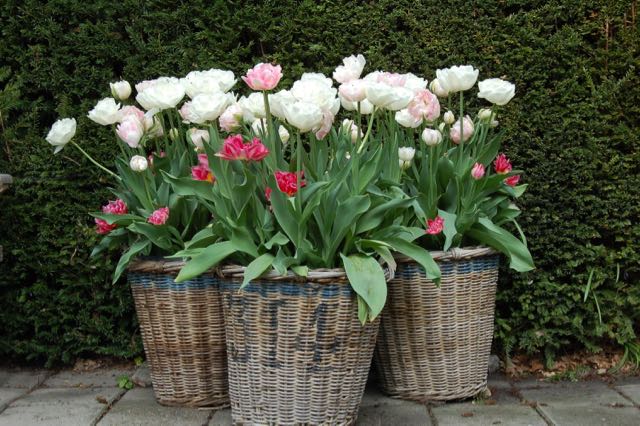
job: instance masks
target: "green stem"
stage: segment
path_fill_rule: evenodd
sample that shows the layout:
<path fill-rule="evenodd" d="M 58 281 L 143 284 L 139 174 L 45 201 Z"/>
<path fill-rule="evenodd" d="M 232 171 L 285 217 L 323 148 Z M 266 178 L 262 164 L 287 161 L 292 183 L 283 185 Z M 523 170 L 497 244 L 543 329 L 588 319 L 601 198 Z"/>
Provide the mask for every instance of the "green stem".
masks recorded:
<path fill-rule="evenodd" d="M 374 106 L 371 116 L 369 120 L 368 127 L 367 131 L 357 151 L 359 153 L 361 153 L 364 147 L 371 132 L 375 115 L 378 110 Z"/>
<path fill-rule="evenodd" d="M 152 210 L 154 208 L 154 204 L 149 189 L 147 180 L 145 176 L 142 176 L 143 178 L 144 185 L 146 194 L 151 207 Z"/>
<path fill-rule="evenodd" d="M 74 142 L 72 140 L 71 144 L 77 148 L 81 153 L 95 165 L 118 180 L 122 179 L 116 174 L 99 163 L 95 160 L 85 151 L 78 145 Z"/>
<path fill-rule="evenodd" d="M 460 91 L 460 113 L 459 117 L 460 123 L 460 135 L 459 150 L 458 161 L 459 167 L 462 163 L 463 156 L 462 155 L 464 147 L 464 132 L 463 134 L 464 126 L 464 98 L 463 91 Z"/>

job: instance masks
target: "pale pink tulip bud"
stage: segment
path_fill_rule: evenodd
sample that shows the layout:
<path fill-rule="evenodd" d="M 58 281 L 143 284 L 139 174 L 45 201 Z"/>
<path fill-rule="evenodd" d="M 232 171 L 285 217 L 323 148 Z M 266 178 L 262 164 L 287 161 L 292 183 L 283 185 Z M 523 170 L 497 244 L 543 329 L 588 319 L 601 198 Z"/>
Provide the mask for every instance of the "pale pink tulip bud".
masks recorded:
<path fill-rule="evenodd" d="M 129 147 L 133 148 L 137 148 L 141 139 L 144 134 L 144 127 L 140 120 L 133 115 L 129 115 L 116 127 L 116 132 L 122 141 L 126 143 Z"/>
<path fill-rule="evenodd" d="M 474 127 L 473 122 L 468 115 L 463 118 L 463 134 L 461 138 L 460 131 L 460 120 L 456 121 L 451 127 L 450 132 L 450 137 L 454 143 L 459 144 L 461 140 L 466 142 L 472 135 L 474 131 Z"/>
<path fill-rule="evenodd" d="M 241 121 L 243 113 L 241 106 L 237 104 L 233 104 L 226 108 L 219 118 L 219 123 L 221 129 L 227 132 L 233 132 L 241 125 Z"/>
<path fill-rule="evenodd" d="M 436 146 L 442 142 L 442 134 L 440 131 L 428 128 L 425 128 L 423 131 L 421 136 L 424 143 L 428 146 Z"/>
<path fill-rule="evenodd" d="M 362 80 L 357 79 L 348 82 L 340 85 L 339 90 L 340 95 L 346 100 L 350 102 L 360 102 L 366 99 L 366 83 Z"/>
<path fill-rule="evenodd" d="M 448 111 L 444 113 L 443 120 L 446 124 L 450 125 L 454 123 L 455 121 L 455 116 L 452 111 Z"/>
<path fill-rule="evenodd" d="M 482 178 L 485 174 L 485 167 L 481 164 L 476 162 L 471 171 L 471 176 L 476 180 L 478 180 Z"/>
<path fill-rule="evenodd" d="M 442 98 L 447 97 L 448 97 L 449 93 L 442 86 L 437 78 L 431 82 L 430 86 L 429 86 L 431 91 L 437 96 Z"/>
<path fill-rule="evenodd" d="M 251 89 L 258 91 L 271 90 L 276 87 L 282 77 L 282 70 L 280 65 L 275 66 L 267 63 L 259 63 L 253 68 L 248 70 L 246 76 L 241 77 Z"/>

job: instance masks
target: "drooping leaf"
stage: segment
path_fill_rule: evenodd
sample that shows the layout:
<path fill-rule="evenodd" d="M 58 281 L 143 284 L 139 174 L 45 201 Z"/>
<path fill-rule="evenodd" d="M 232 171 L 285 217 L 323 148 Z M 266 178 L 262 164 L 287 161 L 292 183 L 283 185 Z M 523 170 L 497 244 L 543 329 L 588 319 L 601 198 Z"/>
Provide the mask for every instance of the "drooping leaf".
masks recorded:
<path fill-rule="evenodd" d="M 369 310 L 369 317 L 372 321 L 379 315 L 385 305 L 387 293 L 387 287 L 383 269 L 374 258 L 360 255 L 345 256 L 341 254 L 344 268 L 350 283 L 355 292 L 364 300 Z"/>
<path fill-rule="evenodd" d="M 250 281 L 257 278 L 265 272 L 272 264 L 275 258 L 272 254 L 266 253 L 256 258 L 245 268 L 244 273 L 244 277 L 243 282 L 240 288 L 243 288 L 250 283 Z"/>
<path fill-rule="evenodd" d="M 206 248 L 200 253 L 187 262 L 181 270 L 175 280 L 175 282 L 182 282 L 198 276 L 209 269 L 215 266 L 221 261 L 237 250 L 230 241 L 219 242 Z"/>
<path fill-rule="evenodd" d="M 151 242 L 145 238 L 134 243 L 120 258 L 113 275 L 112 283 L 116 283 L 130 262 L 132 258 L 133 258 L 150 246 Z"/>
<path fill-rule="evenodd" d="M 440 284 L 441 272 L 437 264 L 433 259 L 430 253 L 425 249 L 410 242 L 397 238 L 387 238 L 385 241 L 392 246 L 394 251 L 404 254 L 417 262 L 424 268 L 427 278 L 433 280 L 438 285 Z"/>
<path fill-rule="evenodd" d="M 511 268 L 519 272 L 526 272 L 535 268 L 530 252 L 525 245 L 508 231 L 496 225 L 489 218 L 480 218 L 478 223 L 474 224 L 467 234 L 478 242 L 494 248 L 503 253 L 509 258 Z"/>

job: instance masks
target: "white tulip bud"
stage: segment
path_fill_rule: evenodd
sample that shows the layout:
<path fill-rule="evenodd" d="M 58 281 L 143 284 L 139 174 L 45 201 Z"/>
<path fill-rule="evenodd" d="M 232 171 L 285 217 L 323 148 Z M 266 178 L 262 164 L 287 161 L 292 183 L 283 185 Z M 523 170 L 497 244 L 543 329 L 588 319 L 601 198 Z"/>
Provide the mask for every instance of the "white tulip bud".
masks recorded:
<path fill-rule="evenodd" d="M 170 140 L 175 141 L 179 138 L 179 130 L 176 128 L 171 128 L 169 131 L 168 135 Z"/>
<path fill-rule="evenodd" d="M 399 161 L 399 165 L 402 170 L 404 170 L 408 169 L 411 165 L 411 161 L 404 161 L 400 159 Z"/>
<path fill-rule="evenodd" d="M 437 96 L 443 98 L 448 96 L 449 95 L 448 91 L 444 89 L 437 78 L 431 82 L 430 87 L 431 92 L 432 92 Z"/>
<path fill-rule="evenodd" d="M 492 114 L 492 113 L 491 109 L 486 108 L 482 108 L 478 113 L 478 118 L 481 120 L 488 120 L 491 118 Z"/>
<path fill-rule="evenodd" d="M 439 132 L 443 133 L 445 129 L 446 123 L 442 122 L 438 125 Z"/>
<path fill-rule="evenodd" d="M 128 81 L 123 80 L 115 83 L 110 83 L 110 87 L 112 95 L 115 98 L 122 101 L 128 99 L 131 94 L 132 90 L 131 86 Z"/>
<path fill-rule="evenodd" d="M 138 155 L 136 155 L 131 158 L 130 163 L 130 167 L 133 171 L 137 172 L 141 172 L 145 171 L 148 167 L 148 162 L 146 158 L 142 156 Z"/>
<path fill-rule="evenodd" d="M 428 146 L 436 146 L 442 142 L 442 134 L 440 131 L 428 128 L 425 128 L 423 131 L 421 136 L 424 143 Z"/>
<path fill-rule="evenodd" d="M 448 111 L 444 113 L 443 120 L 446 124 L 450 125 L 454 123 L 455 121 L 455 116 L 452 111 Z"/>
<path fill-rule="evenodd" d="M 284 126 L 280 125 L 278 132 L 282 144 L 287 144 L 290 138 L 290 134 L 289 132 Z"/>
<path fill-rule="evenodd" d="M 493 128 L 497 127 L 499 125 L 499 121 L 497 120 L 493 120 L 490 122 L 490 126 Z"/>
<path fill-rule="evenodd" d="M 398 153 L 399 159 L 405 161 L 409 162 L 412 161 L 415 155 L 415 149 L 410 147 L 401 147 L 403 148 L 399 148 Z"/>

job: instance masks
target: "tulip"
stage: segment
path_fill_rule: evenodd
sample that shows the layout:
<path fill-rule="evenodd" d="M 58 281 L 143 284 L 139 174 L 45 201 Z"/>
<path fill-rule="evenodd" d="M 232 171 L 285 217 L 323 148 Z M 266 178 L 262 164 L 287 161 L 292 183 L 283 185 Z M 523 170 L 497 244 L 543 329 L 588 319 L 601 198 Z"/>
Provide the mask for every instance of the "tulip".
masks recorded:
<path fill-rule="evenodd" d="M 128 99 L 131 94 L 132 90 L 130 83 L 124 80 L 114 83 L 110 83 L 110 87 L 112 95 L 115 98 L 122 101 Z"/>
<path fill-rule="evenodd" d="M 257 119 L 266 117 L 266 110 L 265 106 L 264 97 L 262 93 L 255 92 L 246 97 L 241 97 L 237 103 L 242 110 L 242 117 L 243 121 L 247 123 L 251 123 Z"/>
<path fill-rule="evenodd" d="M 284 111 L 284 105 L 295 102 L 296 98 L 293 96 L 289 90 L 281 90 L 276 93 L 268 95 L 269 105 L 271 110 L 271 114 L 276 117 L 282 120 L 286 119 Z"/>
<path fill-rule="evenodd" d="M 148 169 L 148 162 L 146 158 L 142 156 L 138 155 L 136 155 L 131 158 L 130 163 L 130 168 L 135 172 L 142 172 Z"/>
<path fill-rule="evenodd" d="M 202 124 L 212 121 L 218 118 L 233 101 L 235 100 L 232 94 L 225 94 L 222 92 L 215 92 L 213 93 L 202 93 L 198 94 L 189 102 L 185 103 L 188 107 L 183 106 L 182 108 L 186 108 L 188 119 L 191 123 Z"/>
<path fill-rule="evenodd" d="M 317 105 L 313 103 L 296 101 L 295 103 L 287 104 L 284 107 L 286 119 L 290 124 L 298 129 L 302 133 L 304 133 L 319 127 L 322 123 L 324 116 L 322 110 Z"/>
<path fill-rule="evenodd" d="M 210 141 L 210 135 L 208 130 L 204 130 L 195 128 L 192 128 L 187 131 L 187 135 L 198 150 L 204 150 L 204 143 Z"/>
<path fill-rule="evenodd" d="M 512 169 L 512 166 L 510 161 L 504 153 L 500 153 L 496 158 L 494 162 L 494 169 L 496 173 L 501 174 L 505 174 L 509 173 Z"/>
<path fill-rule="evenodd" d="M 104 98 L 98 102 L 94 108 L 88 113 L 88 117 L 93 121 L 99 124 L 104 125 L 110 125 L 115 123 L 119 120 L 120 116 L 119 117 L 120 104 L 116 104 L 115 100 L 112 98 Z"/>
<path fill-rule="evenodd" d="M 409 112 L 415 117 L 420 117 L 431 123 L 438 118 L 440 114 L 440 105 L 438 99 L 433 93 L 426 89 L 424 89 L 416 92 L 408 107 Z"/>
<path fill-rule="evenodd" d="M 437 96 L 443 98 L 445 98 L 449 96 L 449 92 L 443 88 L 438 79 L 436 77 L 431 83 L 429 87 L 431 91 L 432 92 Z"/>
<path fill-rule="evenodd" d="M 225 139 L 222 150 L 215 155 L 226 160 L 258 161 L 264 159 L 269 153 L 269 151 L 258 138 L 254 138 L 251 143 L 245 143 L 241 135 L 232 135 Z"/>
<path fill-rule="evenodd" d="M 219 120 L 219 124 L 221 129 L 229 133 L 234 131 L 240 127 L 243 113 L 242 112 L 242 108 L 236 103 L 227 107 L 224 112 L 220 115 Z"/>
<path fill-rule="evenodd" d="M 366 81 L 357 79 L 359 80 L 354 80 L 341 84 L 338 91 L 341 97 L 346 100 L 352 102 L 360 102 L 366 99 Z"/>
<path fill-rule="evenodd" d="M 246 76 L 242 77 L 243 81 L 253 90 L 260 91 L 272 90 L 276 87 L 282 77 L 281 65 L 273 65 L 265 63 L 259 63 L 253 68 L 248 70 Z"/>
<path fill-rule="evenodd" d="M 358 138 L 363 136 L 362 130 L 360 130 L 356 124 L 352 120 L 348 119 L 344 119 L 341 127 L 343 132 L 349 135 L 352 143 L 356 142 Z"/>
<path fill-rule="evenodd" d="M 173 77 L 162 77 L 144 86 L 142 91 L 136 86 L 139 92 L 135 100 L 147 111 L 154 109 L 161 110 L 173 108 L 184 98 L 185 94 L 184 88 L 178 79 Z"/>
<path fill-rule="evenodd" d="M 409 109 L 403 109 L 395 112 L 395 119 L 401 126 L 409 128 L 416 128 L 421 125 L 423 120 L 421 116 L 416 117 L 411 113 Z"/>
<path fill-rule="evenodd" d="M 127 118 L 127 117 L 132 116 L 136 118 L 143 123 L 145 113 L 141 110 L 135 106 L 131 105 L 127 105 L 122 107 L 119 112 L 119 116 L 118 121 L 121 122 Z"/>
<path fill-rule="evenodd" d="M 454 123 L 455 121 L 455 116 L 452 111 L 446 111 L 443 116 L 443 120 L 446 124 L 450 125 Z"/>
<path fill-rule="evenodd" d="M 221 92 L 226 93 L 234 86 L 237 81 L 232 71 L 216 69 L 211 69 L 204 71 L 193 71 L 187 74 L 186 77 L 180 80 L 180 81 L 188 97 L 192 99 L 197 95 L 203 93 L 214 93 Z"/>
<path fill-rule="evenodd" d="M 55 147 L 54 154 L 58 153 L 72 139 L 76 132 L 76 120 L 73 118 L 64 118 L 55 122 L 52 126 L 46 137 L 46 141 L 50 144 Z"/>
<path fill-rule="evenodd" d="M 422 133 L 421 137 L 424 143 L 428 146 L 435 146 L 441 143 L 443 138 L 440 131 L 428 128 L 425 128 Z"/>
<path fill-rule="evenodd" d="M 290 197 L 296 194 L 298 190 L 298 180 L 300 181 L 300 187 L 306 186 L 306 182 L 302 180 L 302 172 L 300 172 L 300 179 L 298 179 L 298 173 L 292 172 L 288 172 L 276 171 L 275 176 L 278 187 L 280 191 L 286 194 Z"/>
<path fill-rule="evenodd" d="M 442 133 L 445 131 L 446 124 L 445 122 L 441 122 L 438 126 L 439 131 Z"/>
<path fill-rule="evenodd" d="M 207 181 L 213 183 L 215 179 L 209 166 L 207 154 L 199 154 L 198 157 L 199 164 L 191 168 L 192 176 L 194 180 L 203 181 Z"/>
<path fill-rule="evenodd" d="M 268 133 L 268 127 L 266 119 L 257 119 L 252 123 L 251 127 L 254 134 L 254 135 L 261 136 L 265 137 Z"/>
<path fill-rule="evenodd" d="M 103 235 L 110 233 L 113 230 L 117 228 L 117 224 L 110 224 L 104 220 L 103 219 L 95 218 L 94 221 L 96 225 L 96 233 Z"/>
<path fill-rule="evenodd" d="M 482 178 L 485 174 L 485 167 L 480 163 L 475 163 L 471 171 L 471 175 L 473 179 L 478 180 Z"/>
<path fill-rule="evenodd" d="M 400 160 L 408 162 L 412 161 L 415 155 L 415 149 L 411 147 L 402 147 L 398 149 L 398 156 Z"/>
<path fill-rule="evenodd" d="M 459 119 L 451 126 L 450 131 L 450 137 L 454 143 L 459 144 L 461 140 L 465 143 L 471 137 L 474 131 L 474 127 L 473 122 L 468 115 L 463 118 L 463 133 L 461 138 L 460 131 L 460 121 Z"/>
<path fill-rule="evenodd" d="M 289 132 L 284 126 L 280 125 L 278 130 L 278 134 L 282 144 L 287 144 L 290 138 L 290 134 Z"/>
<path fill-rule="evenodd" d="M 491 120 L 490 125 L 491 128 L 494 128 L 498 126 L 499 125 L 499 121 L 497 120 Z"/>
<path fill-rule="evenodd" d="M 163 207 L 156 210 L 147 218 L 147 222 L 148 222 L 154 225 L 164 225 L 169 217 L 169 207 Z"/>
<path fill-rule="evenodd" d="M 493 113 L 492 113 L 491 109 L 484 108 L 479 110 L 478 115 L 477 115 L 480 120 L 487 120 L 491 119 Z"/>
<path fill-rule="evenodd" d="M 336 116 L 340 106 L 340 102 L 337 96 L 338 90 L 327 84 L 327 80 L 322 74 L 314 74 L 310 79 L 309 74 L 305 74 L 307 78 L 295 81 L 290 91 L 291 95 L 298 101 L 311 103 L 316 105 L 323 111 L 329 111 Z"/>
<path fill-rule="evenodd" d="M 492 78 L 481 81 L 478 85 L 479 89 L 478 97 L 483 98 L 496 105 L 505 105 L 515 96 L 515 85 L 507 81 L 497 78 Z"/>
<path fill-rule="evenodd" d="M 373 104 L 372 104 L 366 99 L 365 99 L 359 103 L 360 109 L 360 113 L 363 115 L 367 115 L 372 113 L 374 108 Z M 348 111 L 356 111 L 358 108 L 358 103 L 349 101 L 344 98 L 340 95 L 340 101 L 343 108 Z"/>
<path fill-rule="evenodd" d="M 390 110 L 395 111 L 405 108 L 409 103 L 413 97 L 413 91 L 410 90 L 403 87 L 395 87 L 382 83 L 372 82 L 367 84 L 367 98 L 373 105 Z"/>
<path fill-rule="evenodd" d="M 396 87 L 404 87 L 408 77 L 404 74 L 395 73 L 387 72 L 383 72 L 378 75 L 377 82 L 385 84 L 389 86 Z"/>
<path fill-rule="evenodd" d="M 356 56 L 352 55 L 343 59 L 343 65 L 338 66 L 333 73 L 333 77 L 337 82 L 342 83 L 346 83 L 359 78 L 364 68 L 366 61 L 363 55 L 359 54 Z"/>
<path fill-rule="evenodd" d="M 444 228 L 444 220 L 442 217 L 438 216 L 434 219 L 427 219 L 426 224 L 427 222 L 427 228 L 426 233 L 432 235 L 436 235 L 442 232 Z"/>
<path fill-rule="evenodd" d="M 517 185 L 520 179 L 520 177 L 519 175 L 515 175 L 505 179 L 504 181 L 506 185 L 511 186 L 513 187 Z"/>
<path fill-rule="evenodd" d="M 427 88 L 428 81 L 411 73 L 407 73 L 403 75 L 405 80 L 403 87 L 411 90 L 416 93 L 426 90 Z"/>
<path fill-rule="evenodd" d="M 449 94 L 470 89 L 476 83 L 479 72 L 478 70 L 469 65 L 463 66 L 455 66 L 444 69 L 438 69 L 436 72 L 437 78 L 443 90 L 447 91 Z"/>
<path fill-rule="evenodd" d="M 108 214 L 123 215 L 128 213 L 128 208 L 125 202 L 121 199 L 117 199 L 113 201 L 109 201 L 107 205 L 102 206 L 102 212 Z"/>
<path fill-rule="evenodd" d="M 127 144 L 130 148 L 137 148 L 139 145 L 139 143 L 144 134 L 144 125 L 136 116 L 132 115 L 128 115 L 122 121 L 116 128 L 116 132 L 120 139 Z"/>

